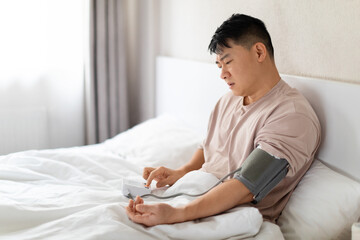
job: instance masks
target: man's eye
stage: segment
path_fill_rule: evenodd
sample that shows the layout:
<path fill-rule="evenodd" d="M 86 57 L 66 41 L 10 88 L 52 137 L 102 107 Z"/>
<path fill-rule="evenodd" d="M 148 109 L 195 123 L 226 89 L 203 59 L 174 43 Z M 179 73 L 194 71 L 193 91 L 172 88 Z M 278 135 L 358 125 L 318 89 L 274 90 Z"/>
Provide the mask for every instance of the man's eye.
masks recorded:
<path fill-rule="evenodd" d="M 232 62 L 232 60 L 231 60 L 227 62 L 225 63 L 228 64 Z"/>

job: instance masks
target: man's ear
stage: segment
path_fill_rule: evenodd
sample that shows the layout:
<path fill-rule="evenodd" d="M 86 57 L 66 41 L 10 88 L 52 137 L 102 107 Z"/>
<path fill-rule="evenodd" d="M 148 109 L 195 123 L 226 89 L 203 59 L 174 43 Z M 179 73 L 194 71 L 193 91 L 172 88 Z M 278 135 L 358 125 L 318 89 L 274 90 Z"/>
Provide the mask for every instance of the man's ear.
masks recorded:
<path fill-rule="evenodd" d="M 257 57 L 258 62 L 263 62 L 265 59 L 267 54 L 267 50 L 265 45 L 263 43 L 259 42 L 257 43 L 255 43 L 254 46 L 253 45 L 256 55 L 256 59 Z"/>

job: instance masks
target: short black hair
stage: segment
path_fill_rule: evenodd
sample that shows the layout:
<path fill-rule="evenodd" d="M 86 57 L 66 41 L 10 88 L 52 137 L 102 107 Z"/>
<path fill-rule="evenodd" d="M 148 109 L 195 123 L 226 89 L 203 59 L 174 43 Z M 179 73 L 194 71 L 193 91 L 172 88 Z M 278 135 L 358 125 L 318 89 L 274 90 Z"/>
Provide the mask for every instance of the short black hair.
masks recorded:
<path fill-rule="evenodd" d="M 230 18 L 223 22 L 221 26 L 217 28 L 215 33 L 212 38 L 208 48 L 211 54 L 213 53 L 218 54 L 222 52 L 222 48 L 226 47 L 228 48 L 230 47 L 228 43 L 229 40 L 233 40 L 235 44 L 241 45 L 249 50 L 255 43 L 260 42 L 264 44 L 271 58 L 275 57 L 274 56 L 274 51 L 271 40 L 270 35 L 267 30 L 265 24 L 260 20 L 256 18 L 246 15 L 242 14 L 233 14 Z"/>

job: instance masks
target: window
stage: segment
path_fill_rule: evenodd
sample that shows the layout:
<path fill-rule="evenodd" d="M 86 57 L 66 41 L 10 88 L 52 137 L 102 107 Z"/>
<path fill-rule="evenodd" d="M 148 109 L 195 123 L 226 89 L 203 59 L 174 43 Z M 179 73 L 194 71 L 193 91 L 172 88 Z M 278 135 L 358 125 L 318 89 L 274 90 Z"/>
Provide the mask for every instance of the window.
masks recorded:
<path fill-rule="evenodd" d="M 38 142 L 47 144 L 42 146 L 32 146 L 36 148 L 63 147 L 83 144 L 84 135 L 83 98 L 83 63 L 84 23 L 84 4 L 83 0 L 0 0 L 0 103 L 0 117 L 7 125 L 0 126 L 0 135 L 10 128 L 17 130 L 17 126 L 8 126 L 9 121 L 3 120 L 11 113 L 21 116 L 19 112 L 26 109 L 26 114 L 31 114 L 31 109 L 38 111 L 42 109 L 46 117 L 46 138 Z M 15 141 L 17 146 L 21 145 L 20 139 L 25 133 L 11 135 L 19 137 Z M 14 150 L 24 150 L 19 147 Z M 20 119 L 13 116 L 12 119 Z M 37 136 L 43 139 L 45 136 Z"/>

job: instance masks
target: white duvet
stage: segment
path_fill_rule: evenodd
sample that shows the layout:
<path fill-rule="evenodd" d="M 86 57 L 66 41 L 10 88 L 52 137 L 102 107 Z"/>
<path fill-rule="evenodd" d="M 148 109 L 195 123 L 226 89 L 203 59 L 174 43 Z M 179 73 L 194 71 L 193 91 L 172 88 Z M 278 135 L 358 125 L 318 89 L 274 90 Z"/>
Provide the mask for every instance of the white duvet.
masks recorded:
<path fill-rule="evenodd" d="M 199 138 L 173 123 L 166 118 L 152 120 L 101 144 L 87 147 L 22 152 L 0 157 L 0 239 L 139 239 L 222 239 L 232 237 L 237 239 L 254 236 L 258 233 L 262 224 L 262 218 L 257 209 L 249 207 L 238 207 L 222 214 L 194 221 L 169 225 L 161 225 L 148 228 L 130 221 L 127 216 L 124 208 L 129 200 L 121 194 L 122 178 L 141 179 L 141 173 L 144 166 L 166 165 L 170 167 L 175 167 L 187 161 L 199 142 Z M 201 192 L 214 184 L 218 179 L 211 174 L 195 171 L 186 175 L 163 194 L 168 194 L 180 191 L 196 193 Z M 174 206 L 188 203 L 192 198 L 182 196 L 164 201 Z M 147 197 L 146 202 L 151 203 L 163 201 Z"/>

